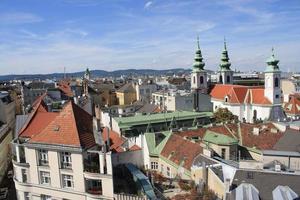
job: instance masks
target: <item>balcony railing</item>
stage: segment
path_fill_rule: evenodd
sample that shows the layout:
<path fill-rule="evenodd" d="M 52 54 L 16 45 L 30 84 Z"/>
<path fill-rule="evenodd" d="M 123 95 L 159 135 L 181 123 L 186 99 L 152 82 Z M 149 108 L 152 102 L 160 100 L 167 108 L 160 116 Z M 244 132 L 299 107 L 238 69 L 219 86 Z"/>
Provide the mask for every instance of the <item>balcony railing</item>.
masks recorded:
<path fill-rule="evenodd" d="M 100 173 L 100 165 L 97 163 L 93 162 L 89 163 L 85 162 L 84 166 L 84 170 L 85 172 L 96 173 Z"/>
<path fill-rule="evenodd" d="M 39 162 L 38 162 L 40 166 L 48 166 L 49 164 L 48 160 L 43 160 L 39 159 Z"/>
<path fill-rule="evenodd" d="M 86 180 L 85 184 L 86 182 L 86 192 L 90 194 L 97 195 L 102 195 L 102 182 L 99 180 L 92 180 L 86 179 L 85 182 Z"/>
<path fill-rule="evenodd" d="M 62 162 L 61 163 L 61 168 L 64 169 L 72 169 L 72 163 Z"/>

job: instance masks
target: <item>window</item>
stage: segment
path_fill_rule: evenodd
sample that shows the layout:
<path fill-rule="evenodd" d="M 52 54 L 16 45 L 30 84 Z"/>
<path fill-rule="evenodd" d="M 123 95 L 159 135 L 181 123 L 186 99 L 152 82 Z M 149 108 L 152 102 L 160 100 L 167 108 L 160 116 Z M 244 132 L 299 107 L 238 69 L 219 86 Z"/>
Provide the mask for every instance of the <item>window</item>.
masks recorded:
<path fill-rule="evenodd" d="M 62 175 L 63 185 L 64 188 L 73 188 L 74 187 L 73 176 L 71 175 Z"/>
<path fill-rule="evenodd" d="M 27 183 L 27 173 L 26 169 L 21 169 L 22 178 L 22 182 L 25 183 Z"/>
<path fill-rule="evenodd" d="M 157 170 L 158 168 L 158 163 L 156 162 L 151 162 L 151 169 L 153 170 Z"/>
<path fill-rule="evenodd" d="M 164 171 L 164 167 L 162 163 L 161 165 L 161 172 L 163 175 Z"/>
<path fill-rule="evenodd" d="M 48 165 L 48 151 L 46 150 L 39 150 L 39 165 Z"/>
<path fill-rule="evenodd" d="M 200 84 L 203 84 L 204 83 L 204 79 L 203 76 L 200 76 Z"/>
<path fill-rule="evenodd" d="M 50 172 L 42 171 L 40 171 L 40 180 L 41 184 L 43 184 L 50 185 L 51 183 Z"/>
<path fill-rule="evenodd" d="M 227 83 L 230 83 L 231 82 L 230 77 L 231 76 L 227 76 Z"/>
<path fill-rule="evenodd" d="M 171 174 L 170 169 L 171 168 L 167 167 L 167 175 L 169 178 Z"/>
<path fill-rule="evenodd" d="M 279 87 L 279 78 L 277 76 L 275 79 L 275 85 L 274 83 L 275 87 Z"/>
<path fill-rule="evenodd" d="M 194 75 L 193 80 L 194 85 L 196 83 L 196 79 Z"/>
<path fill-rule="evenodd" d="M 47 195 L 41 195 L 41 200 L 51 200 L 51 196 Z"/>
<path fill-rule="evenodd" d="M 24 200 L 30 200 L 30 193 L 28 192 L 24 192 Z"/>
<path fill-rule="evenodd" d="M 72 166 L 71 153 L 69 152 L 61 152 L 61 168 L 71 168 Z"/>
<path fill-rule="evenodd" d="M 219 77 L 219 83 L 223 84 L 221 83 L 223 83 L 223 79 L 221 74 Z"/>
<path fill-rule="evenodd" d="M 221 150 L 221 158 L 224 159 L 225 159 L 226 151 L 225 147 L 224 149 L 223 147 Z"/>
<path fill-rule="evenodd" d="M 278 99 L 279 97 L 279 95 L 276 95 L 275 98 Z"/>

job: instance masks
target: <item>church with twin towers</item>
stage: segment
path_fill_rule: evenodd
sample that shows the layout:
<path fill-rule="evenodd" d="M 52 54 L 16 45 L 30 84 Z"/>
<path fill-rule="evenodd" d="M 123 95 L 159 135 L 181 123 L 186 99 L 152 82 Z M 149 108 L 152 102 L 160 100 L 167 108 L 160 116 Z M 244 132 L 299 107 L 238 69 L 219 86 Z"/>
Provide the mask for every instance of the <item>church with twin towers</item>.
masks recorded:
<path fill-rule="evenodd" d="M 195 111 L 208 111 L 210 110 L 215 111 L 219 108 L 226 108 L 239 118 L 240 121 L 250 123 L 267 120 L 272 121 L 277 121 L 283 119 L 285 116 L 281 104 L 281 89 L 280 82 L 281 72 L 278 65 L 279 61 L 275 57 L 273 48 L 272 50 L 272 54 L 266 61 L 266 67 L 264 73 L 264 86 L 253 86 L 237 85 L 233 84 L 233 69 L 232 71 L 225 38 L 224 41 L 224 47 L 221 56 L 219 67 L 217 73 L 217 83 L 213 84 L 208 81 L 208 74 L 205 68 L 205 63 L 203 60 L 202 54 L 199 43 L 199 38 L 197 38 L 197 47 L 191 74 L 191 91 L 193 95 L 193 106 Z"/>

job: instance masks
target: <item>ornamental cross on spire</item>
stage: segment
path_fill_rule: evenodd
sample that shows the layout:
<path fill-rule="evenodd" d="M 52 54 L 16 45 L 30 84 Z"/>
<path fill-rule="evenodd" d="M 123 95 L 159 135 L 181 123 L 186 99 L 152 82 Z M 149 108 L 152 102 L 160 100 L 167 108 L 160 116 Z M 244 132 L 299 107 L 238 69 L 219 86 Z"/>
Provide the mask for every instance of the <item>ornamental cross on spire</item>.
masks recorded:
<path fill-rule="evenodd" d="M 198 51 L 200 49 L 199 36 L 198 34 L 197 36 L 197 43 Z"/>

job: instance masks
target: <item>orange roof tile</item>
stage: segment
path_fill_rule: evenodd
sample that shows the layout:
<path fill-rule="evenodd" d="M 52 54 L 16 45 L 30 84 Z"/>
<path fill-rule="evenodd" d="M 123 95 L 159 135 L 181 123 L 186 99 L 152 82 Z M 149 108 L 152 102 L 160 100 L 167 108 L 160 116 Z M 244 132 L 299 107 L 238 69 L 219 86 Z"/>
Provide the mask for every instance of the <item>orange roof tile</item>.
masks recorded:
<path fill-rule="evenodd" d="M 93 133 L 93 124 L 92 116 L 82 109 L 76 105 L 71 101 L 70 101 L 56 117 L 40 132 L 32 137 L 28 142 L 34 143 L 38 143 L 51 144 L 73 146 L 78 147 L 87 148 L 91 147 L 95 145 L 95 141 Z"/>
<path fill-rule="evenodd" d="M 228 103 L 243 104 L 243 103 L 260 104 L 264 105 L 272 103 L 265 97 L 264 92 L 264 88 L 259 87 L 255 86 L 251 86 L 233 85 L 228 85 L 216 84 L 212 89 L 210 93 L 211 97 L 218 100 L 222 100 L 223 101 L 227 96 L 228 98 Z"/>
<path fill-rule="evenodd" d="M 289 98 L 289 102 L 284 104 L 284 110 L 287 114 L 296 115 L 300 115 L 300 97 L 296 95 L 290 95 Z"/>
<path fill-rule="evenodd" d="M 122 145 L 125 141 L 126 140 L 119 135 L 119 134 L 112 130 L 111 129 L 109 133 L 110 143 L 110 150 L 114 152 L 123 152 L 124 150 L 122 146 Z M 104 128 L 102 132 L 102 135 L 104 142 L 107 142 L 108 135 L 107 132 L 108 131 L 107 128 Z"/>
<path fill-rule="evenodd" d="M 171 161 L 177 165 L 181 165 L 183 162 L 183 167 L 189 170 L 190 170 L 191 167 L 194 160 L 196 156 L 203 152 L 203 149 L 199 144 L 191 142 L 176 134 L 172 134 L 163 149 L 161 153 L 162 156 Z"/>
<path fill-rule="evenodd" d="M 70 83 L 66 81 L 60 81 L 58 84 L 58 89 L 62 91 L 65 95 L 69 97 L 73 97 L 74 96 L 70 86 Z"/>

